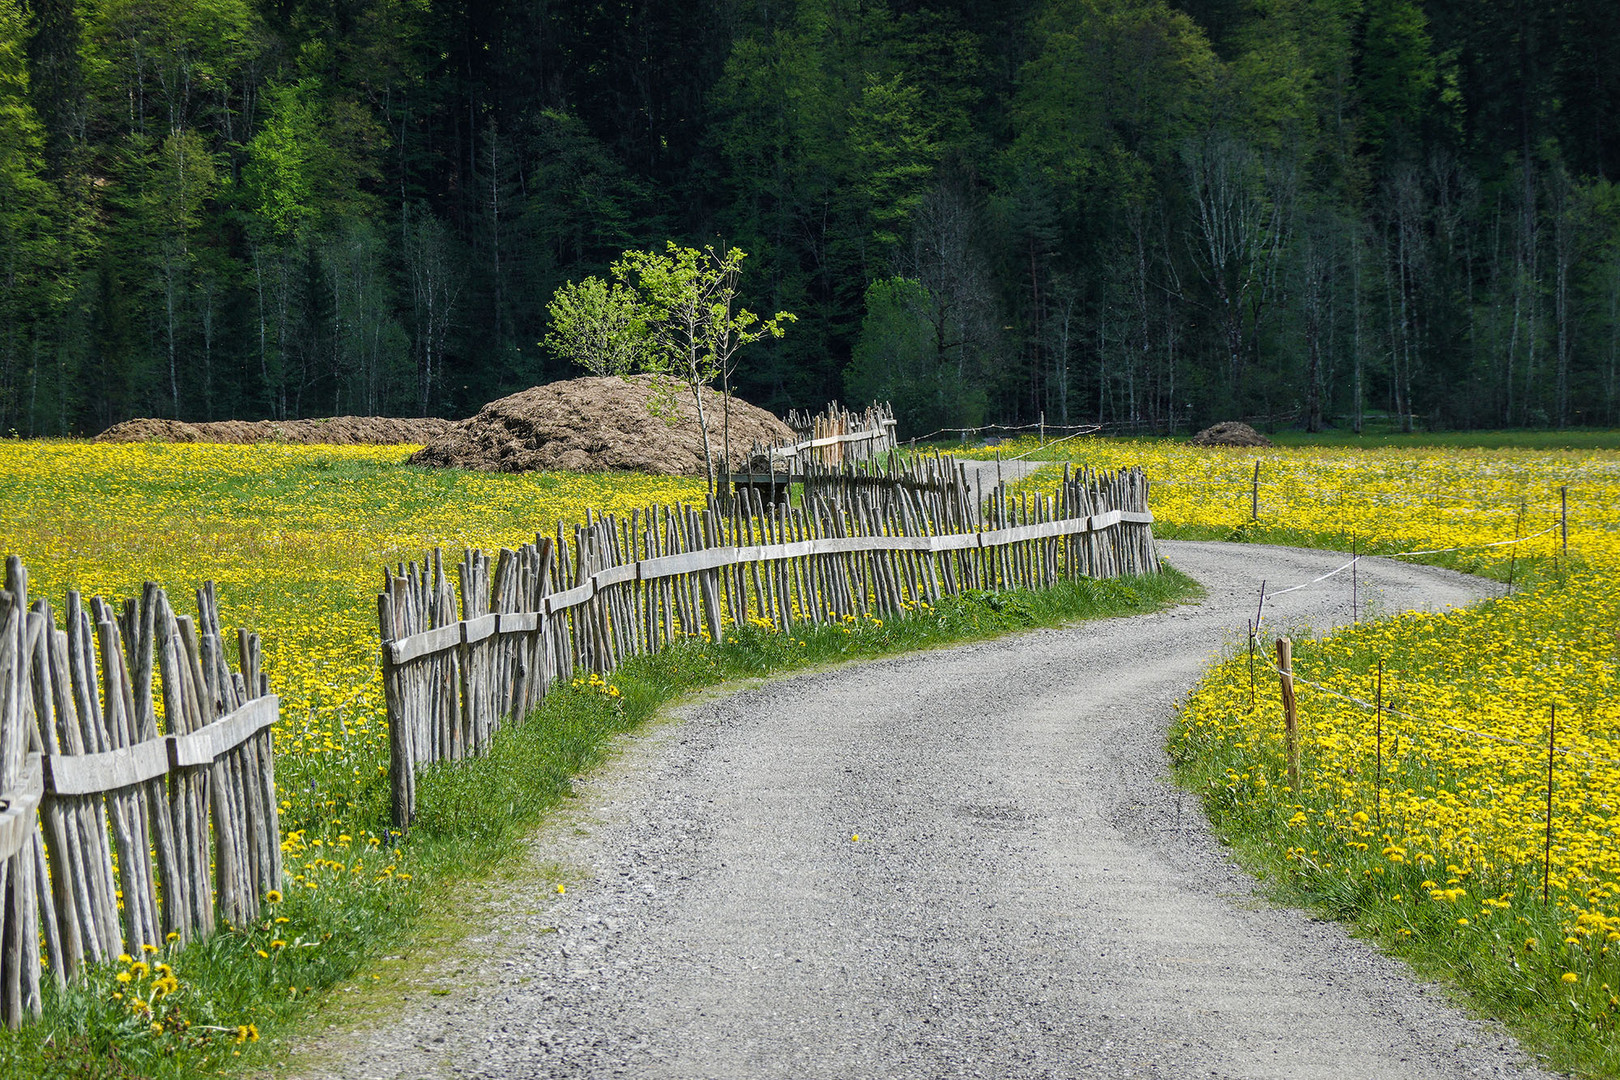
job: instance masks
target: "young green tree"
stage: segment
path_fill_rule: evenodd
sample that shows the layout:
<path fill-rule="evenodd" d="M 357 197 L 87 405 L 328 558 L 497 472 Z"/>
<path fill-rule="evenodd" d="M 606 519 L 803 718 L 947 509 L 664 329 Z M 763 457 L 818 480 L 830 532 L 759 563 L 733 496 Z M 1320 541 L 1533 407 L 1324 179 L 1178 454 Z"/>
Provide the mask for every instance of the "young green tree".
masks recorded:
<path fill-rule="evenodd" d="M 733 247 L 720 256 L 711 245 L 698 250 L 668 242 L 664 253 L 629 251 L 613 266 L 614 275 L 624 282 L 633 282 L 646 312 L 648 351 L 642 363 L 644 370 L 674 378 L 693 394 L 704 444 L 705 466 L 711 492 L 716 481 L 709 426 L 701 391 L 719 379 L 726 402 L 724 421 L 724 451 L 728 469 L 731 465 L 729 393 L 739 349 L 767 337 L 781 338 L 786 324 L 797 320 L 792 313 L 778 312 L 763 323 L 757 315 L 735 304 L 741 264 L 746 254 Z"/>
<path fill-rule="evenodd" d="M 733 247 L 721 255 L 712 247 L 688 248 L 669 241 L 664 253 L 628 250 L 612 266 L 613 285 L 594 278 L 560 287 L 549 306 L 554 326 L 545 343 L 559 353 L 601 374 L 639 370 L 662 376 L 692 393 L 702 434 L 707 478 L 713 491 L 715 472 L 709 422 L 702 391 L 719 381 L 727 401 L 724 422 L 724 455 L 730 468 L 729 419 L 730 383 L 741 348 L 767 337 L 781 338 L 786 324 L 797 320 L 793 313 L 779 312 L 765 320 L 735 303 L 744 251 Z"/>

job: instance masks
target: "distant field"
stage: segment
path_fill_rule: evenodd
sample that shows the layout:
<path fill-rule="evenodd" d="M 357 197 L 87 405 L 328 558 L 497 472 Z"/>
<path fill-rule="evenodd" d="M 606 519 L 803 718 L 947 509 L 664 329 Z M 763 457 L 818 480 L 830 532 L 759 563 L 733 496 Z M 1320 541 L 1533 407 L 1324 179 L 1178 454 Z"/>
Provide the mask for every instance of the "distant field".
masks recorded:
<path fill-rule="evenodd" d="M 1403 432 L 1391 423 L 1376 421 L 1364 425 L 1363 434 L 1356 434 L 1347 427 L 1337 427 L 1313 434 L 1296 429 L 1262 430 L 1262 434 L 1279 446 L 1347 448 L 1460 448 L 1554 450 L 1620 450 L 1620 428 L 1519 429 Z M 1086 436 L 1084 442 L 1159 443 L 1184 444 L 1193 433 L 1190 429 L 1172 436 Z M 942 453 L 962 453 L 977 457 L 995 450 L 981 445 L 984 439 L 977 437 L 969 444 L 945 439 L 927 444 L 929 449 L 937 449 Z M 1015 441 L 1022 451 L 1030 446 L 1028 438 L 1020 438 L 1002 443 L 1003 449 Z"/>

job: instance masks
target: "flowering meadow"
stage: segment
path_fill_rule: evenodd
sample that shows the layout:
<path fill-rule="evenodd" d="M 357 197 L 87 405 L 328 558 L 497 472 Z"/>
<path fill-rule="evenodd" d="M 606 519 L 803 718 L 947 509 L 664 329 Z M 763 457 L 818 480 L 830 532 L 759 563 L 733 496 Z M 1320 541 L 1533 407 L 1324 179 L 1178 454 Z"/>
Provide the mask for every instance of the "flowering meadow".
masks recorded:
<path fill-rule="evenodd" d="M 1157 535 L 1299 544 L 1406 556 L 1514 581 L 1513 592 L 1472 610 L 1398 615 L 1293 644 L 1301 759 L 1298 791 L 1287 787 L 1281 691 L 1269 632 L 1252 660 L 1246 649 L 1214 669 L 1184 705 L 1168 747 L 1185 780 L 1203 790 L 1215 825 L 1261 869 L 1308 901 L 1350 918 L 1425 968 L 1447 974 L 1563 1064 L 1607 1076 L 1620 1071 L 1620 518 L 1620 453 L 1420 448 L 1202 449 L 1156 441 L 1084 442 L 1068 454 L 1093 468 L 1140 464 L 1148 471 Z M 1254 520 L 1254 463 L 1260 464 L 1259 514 Z M 1344 591 L 1348 573 L 1314 586 Z M 1564 554 L 1561 507 L 1568 504 L 1568 555 Z"/>
<path fill-rule="evenodd" d="M 262 634 L 264 668 L 283 705 L 275 737 L 287 829 L 309 828 L 386 789 L 376 779 L 387 760 L 375 601 L 385 564 L 418 559 L 436 544 L 454 561 L 463 547 L 511 547 L 583 517 L 585 507 L 614 511 L 702 497 L 702 480 L 630 474 L 489 474 L 405 467 L 411 446 L 194 445 L 0 441 L 0 550 L 21 556 L 30 571 L 32 591 L 59 606 L 67 588 L 114 597 L 135 596 L 146 579 L 168 586 L 177 610 L 186 610 L 188 591 L 205 580 L 215 580 L 225 627 L 245 626 Z"/>
<path fill-rule="evenodd" d="M 275 736 L 287 883 L 271 917 L 183 951 L 174 942 L 93 975 L 62 1014 L 78 1017 L 53 1034 L 50 1022 L 20 1033 L 36 1050 L 0 1044 L 0 1073 L 49 1074 L 59 1053 L 70 1076 L 111 1052 L 144 1071 L 168 1060 L 183 1072 L 229 1061 L 257 1040 L 266 1001 L 293 1001 L 341 978 L 373 949 L 367 926 L 398 923 L 415 899 L 406 895 L 411 851 L 386 829 L 388 746 L 379 668 L 375 599 L 384 566 L 442 545 L 453 560 L 466 545 L 495 551 L 582 518 L 586 506 L 613 511 L 701 497 L 702 480 L 634 475 L 498 475 L 406 467 L 410 446 L 355 446 L 107 444 L 0 440 L 0 550 L 21 556 L 30 571 L 31 593 L 60 609 L 67 589 L 119 598 L 136 595 L 146 579 L 166 585 L 177 611 L 193 610 L 189 591 L 210 578 L 217 583 L 223 623 L 261 632 L 264 669 L 282 704 Z"/>

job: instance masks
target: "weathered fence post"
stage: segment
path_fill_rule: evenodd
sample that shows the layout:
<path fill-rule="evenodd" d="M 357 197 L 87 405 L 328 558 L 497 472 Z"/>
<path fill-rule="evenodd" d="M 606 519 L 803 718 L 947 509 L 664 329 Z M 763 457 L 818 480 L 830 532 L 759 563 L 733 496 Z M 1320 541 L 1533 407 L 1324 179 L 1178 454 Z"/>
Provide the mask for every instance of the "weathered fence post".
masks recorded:
<path fill-rule="evenodd" d="M 1560 518 L 1561 552 L 1563 556 L 1567 557 L 1568 551 L 1568 513 L 1567 486 L 1560 486 Z"/>
<path fill-rule="evenodd" d="M 1375 694 L 1375 781 L 1374 785 L 1375 803 L 1375 820 L 1379 828 L 1382 828 L 1381 813 L 1382 798 L 1381 793 L 1382 771 L 1382 731 L 1383 697 L 1382 691 L 1384 668 L 1381 657 L 1377 664 L 1377 670 Z"/>
<path fill-rule="evenodd" d="M 1299 785 L 1299 753 L 1296 703 L 1291 660 L 1291 641 L 1287 638 L 1278 638 L 1276 642 L 1282 701 L 1284 710 L 1286 767 L 1289 788 L 1297 793 Z"/>
<path fill-rule="evenodd" d="M 27 604 L 27 572 L 13 556 L 0 597 L 0 1015 L 12 1028 L 40 1012 L 41 955 L 60 986 L 89 964 L 171 940 L 194 940 L 213 932 L 217 914 L 239 926 L 257 915 L 260 895 L 281 883 L 280 840 L 270 734 L 279 707 L 258 669 L 258 636 L 240 633 L 241 674 L 227 668 L 211 583 L 198 591 L 198 618 L 175 615 L 162 588 L 150 583 L 119 611 L 97 596 L 84 612 L 77 593 L 68 593 L 64 629 L 57 630 L 49 603 Z M 156 722 L 154 669 L 162 684 L 162 731 Z"/>

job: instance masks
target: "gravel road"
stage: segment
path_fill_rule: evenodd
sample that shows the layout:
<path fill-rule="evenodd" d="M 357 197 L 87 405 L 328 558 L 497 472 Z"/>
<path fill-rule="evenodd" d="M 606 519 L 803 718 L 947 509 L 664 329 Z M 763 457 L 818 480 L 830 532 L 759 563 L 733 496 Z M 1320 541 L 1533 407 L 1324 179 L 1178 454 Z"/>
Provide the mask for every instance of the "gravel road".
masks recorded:
<path fill-rule="evenodd" d="M 355 1077 L 933 1078 L 1210 1077 L 1543 1077 L 1501 1028 L 1469 1019 L 1436 991 L 1332 924 L 1268 904 L 1213 839 L 1196 801 L 1167 784 L 1163 740 L 1174 706 L 1213 659 L 1242 640 L 1263 577 L 1273 588 L 1308 580 L 1341 561 L 1328 553 L 1247 545 L 1163 543 L 1167 558 L 1206 586 L 1204 602 L 1148 616 L 1088 623 L 761 684 L 690 707 L 627 742 L 614 762 L 577 784 L 580 797 L 532 840 L 530 884 L 474 898 L 464 916 L 481 931 L 460 946 L 440 988 L 406 988 L 400 1014 L 374 1026 L 328 1032 L 298 1062 L 301 1075 Z M 1360 584 L 1381 612 L 1465 604 L 1485 594 L 1488 584 L 1438 569 L 1365 561 Z M 1272 626 L 1325 626 L 1349 618 L 1349 581 L 1343 576 L 1267 603 Z"/>

